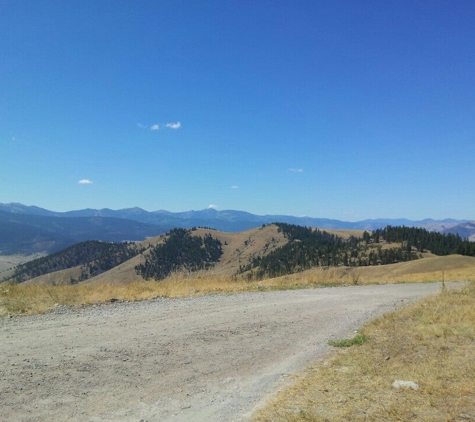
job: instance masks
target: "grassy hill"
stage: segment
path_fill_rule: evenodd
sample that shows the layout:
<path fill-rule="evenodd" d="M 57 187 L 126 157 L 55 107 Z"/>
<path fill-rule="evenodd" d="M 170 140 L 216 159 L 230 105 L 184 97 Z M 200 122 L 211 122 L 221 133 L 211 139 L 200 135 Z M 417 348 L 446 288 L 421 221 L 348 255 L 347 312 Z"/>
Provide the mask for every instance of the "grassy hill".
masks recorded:
<path fill-rule="evenodd" d="M 438 256 L 427 254 L 424 258 L 413 261 L 385 265 L 361 267 L 319 267 L 296 273 L 279 277 L 272 279 L 273 284 L 287 286 L 292 285 L 296 286 L 315 285 L 326 286 L 345 285 L 361 285 L 377 283 L 395 283 L 406 282 L 411 283 L 439 281 L 446 281 L 475 280 L 475 257 L 471 257 L 458 255 Z"/>
<path fill-rule="evenodd" d="M 4 276 L 5 281 L 13 281 L 19 283 L 45 275 L 49 275 L 50 279 L 54 280 L 54 274 L 68 270 L 69 280 L 68 282 L 72 284 L 85 280 L 110 269 L 126 261 L 140 253 L 141 249 L 138 245 L 132 242 L 125 242 L 119 243 L 95 241 L 87 241 L 78 243 L 59 252 L 24 263 L 17 266 L 11 271 L 9 276 Z"/>
<path fill-rule="evenodd" d="M 195 236 L 203 237 L 210 235 L 221 242 L 223 254 L 220 259 L 211 269 L 207 271 L 208 276 L 219 277 L 231 277 L 238 272 L 239 266 L 250 262 L 259 255 L 266 255 L 279 247 L 284 245 L 287 241 L 281 232 L 280 234 L 276 225 L 268 225 L 266 226 L 237 233 L 222 232 L 210 229 L 198 228 L 191 233 Z M 88 283 L 126 283 L 132 281 L 143 281 L 142 277 L 138 275 L 135 269 L 136 265 L 144 264 L 145 260 L 149 253 L 148 249 L 140 255 L 88 281 Z M 162 244 L 167 236 L 162 235 L 152 238 L 140 243 L 141 246 L 147 248 L 156 246 Z"/>
<path fill-rule="evenodd" d="M 161 235 L 135 244 L 136 251 L 130 259 L 116 261 L 109 269 L 101 266 L 98 274 L 71 286 L 71 279 L 78 279 L 91 264 L 84 262 L 77 265 L 77 261 L 71 259 L 68 267 L 32 278 L 23 283 L 0 285 L 0 315 L 45 312 L 58 305 L 79 305 L 116 300 L 140 300 L 158 297 L 183 297 L 197 295 L 310 287 L 352 285 L 379 283 L 475 280 L 475 257 L 456 254 L 436 256 L 428 250 L 416 251 L 419 259 L 383 265 L 318 266 L 307 269 L 300 268 L 295 272 L 276 277 L 249 278 L 250 270 L 242 272 L 242 267 L 255 261 L 257 257 L 270 257 L 287 249 L 290 244 L 298 250 L 299 245 L 305 246 L 305 242 L 286 233 L 276 225 L 268 225 L 238 233 L 228 233 L 199 228 L 189 232 L 190 236 L 203 238 L 209 235 L 221 243 L 222 253 L 217 262 L 212 262 L 211 268 L 194 271 L 187 267 L 174 272 L 158 282 L 154 280 L 145 280 L 136 269 L 140 264 L 144 264 L 156 247 L 165 244 L 169 235 Z M 339 236 L 343 245 L 354 245 L 353 237 L 365 238 L 361 246 L 363 251 L 368 257 L 380 250 L 383 257 L 385 251 L 407 245 L 387 241 L 381 238 L 375 243 L 368 233 L 348 231 L 333 231 L 327 235 Z M 55 262 L 53 255 L 36 261 L 49 267 Z M 101 257 L 94 254 L 93 261 L 101 261 Z M 444 242 L 438 242 L 442 248 Z"/>
<path fill-rule="evenodd" d="M 239 271 L 240 266 L 246 265 L 258 256 L 264 256 L 287 243 L 287 240 L 274 224 L 238 233 L 219 232 L 211 229 L 197 228 L 189 232 L 194 237 L 204 238 L 209 235 L 221 243 L 222 254 L 219 260 L 207 271 L 215 276 L 231 277 Z M 143 281 L 143 277 L 137 273 L 137 266 L 144 265 L 152 250 L 157 247 L 164 244 L 170 234 L 157 236 L 135 244 L 141 253 L 120 262 L 115 266 L 93 277 L 83 277 L 83 281 L 103 283 L 124 283 L 132 281 Z M 89 260 L 83 256 L 81 267 L 76 260 L 70 260 L 68 265 L 56 269 L 51 265 L 54 270 L 28 279 L 28 283 L 55 284 L 68 284 L 72 278 L 77 280 Z M 64 259 L 64 254 L 73 251 L 74 247 L 53 255 Z M 35 267 L 41 261 L 37 260 L 29 265 Z"/>
<path fill-rule="evenodd" d="M 342 230 L 325 231 L 280 223 L 276 223 L 237 233 L 228 233 L 204 228 L 178 229 L 124 248 L 125 244 L 83 243 L 15 269 L 16 281 L 45 284 L 67 284 L 72 282 L 105 283 L 120 284 L 147 279 L 160 280 L 178 272 L 183 277 L 205 277 L 257 280 L 294 275 L 295 279 L 303 280 L 308 276 L 323 283 L 327 279 L 338 279 L 349 284 L 377 278 L 381 281 L 392 275 L 402 278 L 406 267 L 413 274 L 437 273 L 447 266 L 449 260 L 435 260 L 428 247 L 434 248 L 440 254 L 453 254 L 459 252 L 473 254 L 475 245 L 451 234 L 444 235 L 419 229 L 390 227 L 370 233 L 362 231 Z M 461 256 L 457 266 L 464 268 L 464 261 Z M 212 245 L 216 250 L 206 249 Z M 395 263 L 399 270 L 394 270 Z"/>

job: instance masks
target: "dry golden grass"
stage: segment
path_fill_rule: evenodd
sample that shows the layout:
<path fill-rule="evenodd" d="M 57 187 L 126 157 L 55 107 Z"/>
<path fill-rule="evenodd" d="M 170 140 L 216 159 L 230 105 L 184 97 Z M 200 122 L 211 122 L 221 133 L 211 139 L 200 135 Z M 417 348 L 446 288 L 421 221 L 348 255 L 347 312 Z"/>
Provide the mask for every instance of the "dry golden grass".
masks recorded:
<path fill-rule="evenodd" d="M 166 279 L 159 282 L 151 281 L 132 281 L 128 283 L 110 283 L 100 282 L 71 285 L 66 284 L 54 285 L 33 283 L 29 284 L 6 284 L 0 285 L 0 316 L 11 315 L 29 315 L 48 312 L 59 305 L 74 306 L 82 306 L 97 303 L 107 303 L 114 299 L 129 301 L 145 300 L 159 297 L 170 298 L 188 297 L 201 295 L 235 293 L 249 291 L 260 291 L 281 288 L 292 288 L 283 280 L 267 280 L 257 283 L 249 283 L 241 279 L 235 279 L 231 277 L 222 277 L 204 271 L 200 273 L 185 274 L 183 273 L 175 274 Z"/>
<path fill-rule="evenodd" d="M 262 256 L 281 246 L 287 242 L 282 233 L 278 233 L 277 226 L 270 225 L 238 233 L 229 233 L 206 229 L 199 229 L 192 231 L 192 235 L 203 236 L 209 233 L 220 240 L 223 245 L 223 255 L 213 270 L 213 277 L 224 278 L 230 277 L 239 271 L 239 265 L 247 265 L 257 254 Z M 139 255 L 117 266 L 106 272 L 86 281 L 86 283 L 99 284 L 127 284 L 133 281 L 142 282 L 142 277 L 136 274 L 135 267 L 144 263 L 149 251 L 145 251 L 143 255 Z M 37 284 L 69 284 L 71 277 L 76 279 L 80 276 L 81 268 L 77 267 L 46 274 L 27 281 L 28 283 Z M 163 242 L 166 236 L 161 235 L 139 243 L 145 247 L 154 246 Z"/>
<path fill-rule="evenodd" d="M 0 255 L 0 280 L 13 274 L 13 268 L 18 265 L 44 256 L 44 254 L 38 254 L 26 255 Z"/>
<path fill-rule="evenodd" d="M 289 283 L 304 284 L 342 285 L 407 282 L 411 283 L 441 281 L 456 281 L 460 280 L 475 281 L 475 257 L 456 255 L 439 257 L 437 256 L 402 263 L 376 266 L 360 267 L 319 267 L 284 277 Z"/>
<path fill-rule="evenodd" d="M 468 416 L 475 418 L 475 300 L 475 286 L 473 282 L 469 287 L 461 291 L 446 292 L 382 318 L 361 330 L 370 339 L 362 345 L 336 350 L 324 364 L 310 368 L 290 387 L 278 395 L 254 416 L 256 421 L 394 421 L 418 420 L 423 421 L 455 421 Z M 296 274 L 257 282 L 208 272 L 174 275 L 160 282 L 135 281 L 119 283 L 98 282 L 75 285 L 0 285 L 0 315 L 26 315 L 47 312 L 59 305 L 80 306 L 95 303 L 107 303 L 114 299 L 133 301 L 161 297 L 172 298 L 190 296 L 322 286 L 378 283 L 465 280 L 475 281 L 475 257 L 448 256 L 378 267 L 314 269 Z M 409 380 L 420 384 L 420 390 L 395 390 L 391 384 L 396 380 Z"/>
<path fill-rule="evenodd" d="M 236 233 L 222 232 L 214 230 L 198 228 L 192 232 L 193 235 L 202 237 L 209 233 L 220 240 L 223 246 L 223 254 L 220 260 L 213 269 L 213 275 L 222 278 L 231 277 L 239 271 L 240 265 L 245 266 L 258 256 L 264 256 L 287 243 L 288 241 L 275 225 L 267 225 L 265 226 Z M 139 255 L 124 263 L 98 276 L 86 281 L 86 283 L 129 283 L 133 281 L 139 282 L 143 279 L 135 273 L 135 266 L 145 261 L 148 251 L 145 251 L 144 255 Z M 68 284 L 71 277 L 78 279 L 81 271 L 80 267 L 72 269 L 63 270 L 37 277 L 28 281 L 28 283 L 53 284 Z M 346 238 L 352 236 L 362 236 L 363 231 L 351 230 L 327 230 L 331 233 Z M 154 246 L 164 241 L 165 236 L 160 235 L 139 243 L 145 247 Z M 383 247 L 395 246 L 384 244 Z"/>
<path fill-rule="evenodd" d="M 454 255 L 446 257 L 438 257 L 390 265 L 373 267 L 349 268 L 341 267 L 317 268 L 291 275 L 257 281 L 247 281 L 245 275 L 238 277 L 223 275 L 220 269 L 193 273 L 178 273 L 160 282 L 145 281 L 135 274 L 131 279 L 127 262 L 123 264 L 123 272 L 120 266 L 115 269 L 116 279 L 112 279 L 108 273 L 76 285 L 59 284 L 35 283 L 25 283 L 18 285 L 0 285 L 0 316 L 22 314 L 27 315 L 47 312 L 58 305 L 68 305 L 75 306 L 108 301 L 115 299 L 133 301 L 161 297 L 172 298 L 212 294 L 275 290 L 380 283 L 468 280 L 475 281 L 475 258 Z"/>
<path fill-rule="evenodd" d="M 213 274 L 219 278 L 231 277 L 239 272 L 240 266 L 245 267 L 257 256 L 264 256 L 281 246 L 285 245 L 288 241 L 274 224 L 237 233 L 231 233 L 199 228 L 191 232 L 195 236 L 203 236 L 209 233 L 220 240 L 223 246 L 223 255 L 213 269 Z M 420 274 L 424 274 L 425 281 L 439 280 L 442 269 L 448 264 L 444 262 L 437 264 L 438 261 L 431 261 L 430 264 L 417 264 L 418 268 L 413 267 L 413 263 L 400 264 L 391 266 L 364 268 L 342 268 L 326 270 L 318 269 L 304 272 L 289 279 L 291 284 L 350 284 L 370 282 L 423 281 Z M 144 281 L 136 274 L 135 267 L 139 264 L 143 264 L 150 251 L 145 252 L 100 275 L 86 281 L 92 284 L 127 284 L 133 281 L 138 282 Z M 77 267 L 43 275 L 26 282 L 52 285 L 56 284 L 69 284 L 72 277 L 76 279 L 80 276 L 81 268 Z M 326 230 L 331 233 L 345 238 L 362 236 L 363 231 L 347 230 Z M 457 262 L 453 265 L 449 262 L 453 257 L 446 257 L 450 267 L 463 269 L 468 266 L 475 268 L 475 258 L 467 258 L 473 263 Z M 146 247 L 164 242 L 166 236 L 162 235 L 141 242 L 142 246 Z M 378 246 L 384 249 L 402 246 L 398 244 L 389 244 L 385 242 L 371 247 L 375 250 Z M 435 256 L 429 253 L 424 253 L 424 261 Z M 249 274 L 243 274 L 244 278 Z"/>
<path fill-rule="evenodd" d="M 276 395 L 266 406 L 254 415 L 255 422 L 304 421 L 458 421 L 475 418 L 475 306 L 475 284 L 471 283 L 469 287 L 459 290 L 446 291 L 395 313 L 383 317 L 365 327 L 361 332 L 370 338 L 362 346 L 353 346 L 347 349 L 336 349 L 323 364 L 309 368 L 289 387 Z M 419 389 L 396 389 L 391 384 L 396 380 L 413 381 L 419 385 Z"/>
<path fill-rule="evenodd" d="M 330 233 L 343 238 L 344 239 L 349 239 L 351 236 L 356 237 L 362 237 L 365 231 L 365 230 L 342 229 L 332 229 L 320 228 L 316 228 L 316 229 Z"/>
<path fill-rule="evenodd" d="M 250 263 L 257 256 L 264 256 L 277 248 L 282 246 L 288 242 L 282 233 L 278 231 L 278 227 L 274 225 L 267 225 L 265 226 L 236 233 L 222 232 L 213 230 L 201 229 L 197 229 L 193 234 L 202 237 L 208 233 L 222 242 L 223 248 L 223 254 L 219 261 L 214 268 L 214 272 L 222 275 L 226 275 L 230 276 L 237 273 L 240 265 L 244 266 Z"/>

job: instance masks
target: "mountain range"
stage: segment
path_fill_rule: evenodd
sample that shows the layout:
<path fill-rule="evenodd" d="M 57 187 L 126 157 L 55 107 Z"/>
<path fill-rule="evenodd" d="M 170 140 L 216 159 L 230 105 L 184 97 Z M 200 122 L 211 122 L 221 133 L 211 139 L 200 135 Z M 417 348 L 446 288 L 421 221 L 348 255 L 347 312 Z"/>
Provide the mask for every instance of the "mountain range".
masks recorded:
<path fill-rule="evenodd" d="M 441 220 L 428 219 L 417 221 L 405 219 L 370 219 L 353 222 L 324 218 L 300 217 L 285 215 L 257 215 L 242 211 L 228 210 L 219 211 L 211 208 L 197 211 L 173 212 L 162 210 L 150 212 L 137 207 L 117 210 L 107 209 L 87 209 L 64 212 L 57 212 L 34 206 L 29 206 L 17 203 L 0 204 L 0 255 L 37 253 L 39 252 L 50 253 L 84 240 L 122 241 L 129 240 L 141 240 L 161 234 L 173 228 L 209 227 L 225 232 L 238 232 L 258 227 L 264 224 L 279 222 L 326 229 L 339 229 L 372 230 L 390 225 L 395 226 L 419 227 L 444 233 L 454 233 L 471 240 L 475 240 L 475 223 L 464 220 L 445 219 Z"/>

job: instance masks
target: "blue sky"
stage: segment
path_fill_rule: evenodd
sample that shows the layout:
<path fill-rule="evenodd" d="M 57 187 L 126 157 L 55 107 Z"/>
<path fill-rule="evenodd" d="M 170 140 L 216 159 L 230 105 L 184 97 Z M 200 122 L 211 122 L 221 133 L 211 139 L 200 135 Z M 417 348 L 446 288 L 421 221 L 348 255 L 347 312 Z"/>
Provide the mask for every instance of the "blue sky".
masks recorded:
<path fill-rule="evenodd" d="M 475 1 L 288 1 L 272 0 L 160 1 L 82 0 L 78 1 L 0 0 L 0 203 L 19 202 L 59 211 L 87 208 L 122 208 L 138 206 L 148 210 L 235 209 L 260 214 L 287 214 L 353 220 L 383 217 L 475 219 Z"/>

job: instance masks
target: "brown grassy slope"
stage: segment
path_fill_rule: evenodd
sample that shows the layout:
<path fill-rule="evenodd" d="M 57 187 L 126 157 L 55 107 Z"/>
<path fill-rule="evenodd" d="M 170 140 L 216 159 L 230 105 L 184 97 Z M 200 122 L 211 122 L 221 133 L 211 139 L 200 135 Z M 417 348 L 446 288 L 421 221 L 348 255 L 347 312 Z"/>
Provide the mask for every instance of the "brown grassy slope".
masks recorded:
<path fill-rule="evenodd" d="M 89 279 L 83 282 L 83 284 L 99 283 L 113 283 L 120 284 L 132 282 L 140 282 L 144 280 L 141 276 L 137 274 L 135 270 L 135 266 L 145 263 L 145 256 L 148 254 L 145 251 L 144 255 L 138 255 L 127 261 L 115 267 L 110 270 Z"/>
<path fill-rule="evenodd" d="M 44 254 L 35 254 L 31 255 L 0 255 L 0 282 L 4 278 L 10 277 L 13 273 L 13 267 L 18 265 L 44 256 Z"/>
<path fill-rule="evenodd" d="M 298 284 L 341 285 L 383 283 L 408 282 L 453 281 L 466 280 L 475 281 L 475 257 L 470 257 L 458 255 L 450 255 L 448 256 L 430 256 L 418 260 L 386 265 L 362 267 L 319 267 L 298 273 L 277 278 L 285 284 Z"/>
<path fill-rule="evenodd" d="M 253 256 L 266 254 L 287 242 L 282 233 L 278 233 L 276 226 L 268 226 L 237 233 L 231 233 L 199 228 L 191 232 L 192 235 L 204 237 L 208 233 L 222 242 L 223 254 L 220 260 L 207 274 L 212 277 L 230 277 L 238 271 L 240 263 L 245 266 Z M 89 283 L 123 283 L 143 280 L 141 276 L 137 275 L 135 271 L 135 266 L 144 262 L 145 258 L 140 255 L 102 274 L 87 281 Z M 161 236 L 143 242 L 144 246 L 151 245 L 155 245 L 163 241 L 163 237 Z M 195 275 L 201 278 L 204 272 Z M 147 252 L 143 254 L 146 256 Z"/>
<path fill-rule="evenodd" d="M 267 225 L 267 226 L 236 233 L 230 233 L 213 231 L 198 229 L 195 233 L 201 237 L 208 233 L 217 238 L 223 243 L 223 255 L 214 269 L 215 273 L 231 275 L 237 272 L 240 264 L 244 266 L 251 262 L 254 257 L 266 255 L 277 248 L 286 244 L 287 242 L 282 233 L 279 233 L 276 225 Z"/>
<path fill-rule="evenodd" d="M 75 267 L 66 269 L 53 272 L 36 277 L 28 280 L 21 284 L 29 285 L 29 284 L 52 285 L 62 285 L 71 284 L 70 282 L 71 278 L 78 279 L 81 275 L 81 266 L 77 266 Z"/>
<path fill-rule="evenodd" d="M 393 314 L 386 315 L 361 330 L 369 339 L 360 346 L 353 346 L 348 349 L 336 349 L 325 362 L 307 369 L 302 376 L 297 377 L 294 384 L 278 393 L 270 402 L 253 417 L 255 422 L 380 421 L 458 421 L 475 419 L 475 309 L 473 305 L 475 298 L 475 283 L 465 289 L 443 292 Z M 397 380 L 412 381 L 419 385 L 418 389 L 397 389 L 391 385 Z"/>
<path fill-rule="evenodd" d="M 285 276 L 281 282 L 295 284 L 356 284 L 380 282 L 398 282 L 402 281 L 411 282 L 442 280 L 442 270 L 447 280 L 470 279 L 475 276 L 475 258 L 453 255 L 445 257 L 438 257 L 426 252 L 423 259 L 404 263 L 373 267 L 349 268 L 342 267 L 325 269 L 321 268 L 316 268 L 293 275 Z M 245 266 L 257 255 L 265 255 L 288 242 L 274 224 L 266 226 L 237 233 L 229 233 L 206 229 L 199 229 L 192 231 L 192 235 L 203 236 L 209 233 L 220 240 L 223 245 L 223 255 L 218 263 L 210 271 L 186 276 L 200 278 L 208 277 L 217 278 L 230 277 L 236 274 L 240 265 Z M 135 268 L 139 263 L 143 263 L 148 252 L 144 251 L 144 256 L 139 255 L 124 263 L 100 275 L 83 282 L 86 283 L 125 283 L 143 281 L 142 277 L 136 274 Z M 70 276 L 77 278 L 79 269 L 67 269 L 32 279 L 28 283 L 55 284 L 69 283 Z M 363 231 L 347 230 L 326 230 L 331 233 L 346 238 L 352 235 L 357 237 L 362 236 Z M 164 240 L 164 235 L 148 239 L 140 244 L 146 247 L 158 244 Z M 382 243 L 383 248 L 395 247 L 400 245 Z"/>
<path fill-rule="evenodd" d="M 418 282 L 447 280 L 475 280 L 475 258 L 454 256 L 425 259 L 425 265 L 421 260 L 387 266 L 359 268 L 317 268 L 288 276 L 249 282 L 242 278 L 236 280 L 229 276 L 217 276 L 211 272 L 204 271 L 190 274 L 174 274 L 161 282 L 145 281 L 116 282 L 114 278 L 109 279 L 105 278 L 100 282 L 94 279 L 89 282 L 80 283 L 76 285 L 56 285 L 34 284 L 0 285 L 0 316 L 8 314 L 35 314 L 49 311 L 56 305 L 77 305 L 101 302 L 106 302 L 112 298 L 127 300 L 140 300 L 158 297 L 186 297 L 209 294 L 278 290 L 299 288 L 378 283 L 390 283 L 404 281 Z M 392 269 L 389 276 L 383 274 L 388 267 Z M 359 272 L 365 272 L 364 277 L 358 276 Z M 435 268 L 444 270 L 432 271 Z"/>
<path fill-rule="evenodd" d="M 352 236 L 357 237 L 362 237 L 365 230 L 360 230 L 340 229 L 323 229 L 317 228 L 318 230 L 327 232 L 343 238 L 344 239 L 349 239 L 351 235 Z"/>
<path fill-rule="evenodd" d="M 79 265 L 78 267 L 70 268 L 50 273 L 28 280 L 24 284 L 30 284 L 57 285 L 70 284 L 70 278 L 72 277 L 78 279 L 81 273 L 81 268 Z M 145 260 L 143 256 L 139 255 L 129 260 L 110 270 L 112 276 L 117 283 L 121 283 L 135 281 L 143 281 L 142 277 L 136 275 L 134 267 Z M 157 236 L 138 243 L 146 247 L 152 245 L 156 245 L 164 240 L 164 236 L 163 235 Z M 107 276 L 103 279 L 103 275 L 109 273 L 109 271 L 93 278 L 92 278 L 80 283 L 87 283 L 97 279 L 100 282 L 109 282 L 111 278 Z M 143 254 L 146 256 L 148 252 L 147 251 Z"/>

